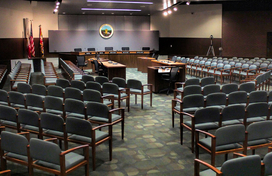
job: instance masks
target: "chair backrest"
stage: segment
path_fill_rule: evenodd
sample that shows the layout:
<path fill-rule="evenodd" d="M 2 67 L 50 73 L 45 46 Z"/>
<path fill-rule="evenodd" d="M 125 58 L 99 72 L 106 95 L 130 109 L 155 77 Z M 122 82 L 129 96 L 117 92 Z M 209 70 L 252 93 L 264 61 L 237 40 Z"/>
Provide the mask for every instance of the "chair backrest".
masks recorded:
<path fill-rule="evenodd" d="M 9 94 L 9 102 L 12 103 L 23 105 L 25 104 L 25 95 L 24 97 L 23 93 L 15 91 L 11 91 L 7 94 Z"/>
<path fill-rule="evenodd" d="M 17 112 L 14 108 L 7 106 L 0 106 L 0 119 L 2 120 L 6 120 L 16 122 Z"/>
<path fill-rule="evenodd" d="M 248 125 L 246 130 L 248 133 L 248 141 L 263 140 L 261 139 L 267 140 L 267 139 L 272 137 L 272 121 L 262 121 L 258 122 L 255 122 Z"/>
<path fill-rule="evenodd" d="M 81 52 L 82 50 L 82 48 L 74 48 L 74 51 L 77 52 Z"/>
<path fill-rule="evenodd" d="M 220 118 L 220 110 L 219 108 L 209 107 L 205 107 L 207 108 L 199 109 L 197 110 L 194 115 L 195 123 L 196 124 L 210 122 L 219 122 Z"/>
<path fill-rule="evenodd" d="M 101 91 L 101 87 L 102 87 L 100 83 L 98 82 L 92 81 L 88 81 L 86 84 L 86 89 L 91 89 Z"/>
<path fill-rule="evenodd" d="M 57 115 L 49 113 L 43 112 L 42 112 L 40 116 L 41 120 L 40 122 L 41 124 L 41 128 L 45 129 L 49 129 L 51 130 L 63 132 L 64 126 L 64 119 L 61 117 Z"/>
<path fill-rule="evenodd" d="M 31 85 L 26 83 L 18 83 L 17 86 L 17 91 L 23 93 L 31 93 L 32 91 Z"/>
<path fill-rule="evenodd" d="M 179 67 L 172 67 L 170 73 L 170 81 L 176 81 L 177 79 L 177 78 Z"/>
<path fill-rule="evenodd" d="M 96 102 L 89 102 L 87 105 L 87 113 L 88 117 L 91 116 L 99 117 L 108 119 L 109 117 L 109 111 L 108 106 L 102 103 Z"/>
<path fill-rule="evenodd" d="M 126 86 L 126 80 L 124 78 L 118 77 L 113 77 L 112 80 L 112 82 L 116 84 L 120 87 L 125 88 Z"/>
<path fill-rule="evenodd" d="M 87 48 L 87 51 L 95 51 L 95 48 Z"/>
<path fill-rule="evenodd" d="M 85 64 L 85 56 L 83 55 L 78 55 L 80 56 L 76 56 L 77 60 L 77 66 L 84 66 Z"/>
<path fill-rule="evenodd" d="M 72 87 L 68 87 L 66 88 L 65 89 L 65 99 L 68 98 L 70 98 L 78 100 L 82 100 L 82 95 L 80 90 L 76 88 Z"/>
<path fill-rule="evenodd" d="M 263 160 L 263 161 L 265 169 L 264 171 L 265 175 L 265 176 L 272 175 L 272 152 L 267 153 L 264 157 Z"/>
<path fill-rule="evenodd" d="M 212 84 L 208 85 L 207 85 L 203 87 L 203 95 L 205 96 L 211 93 L 221 92 L 220 91 L 220 85 Z"/>
<path fill-rule="evenodd" d="M 177 56 L 173 56 L 171 59 L 171 61 L 176 62 L 177 58 Z"/>
<path fill-rule="evenodd" d="M 235 120 L 236 118 L 236 120 L 240 119 L 244 119 L 245 115 L 245 106 L 243 105 L 228 105 L 230 106 L 226 106 L 221 112 L 222 116 L 222 121 Z"/>
<path fill-rule="evenodd" d="M 183 91 L 183 95 L 184 97 L 188 95 L 197 94 L 202 94 L 201 86 L 199 85 L 187 85 L 189 86 L 185 86 Z"/>
<path fill-rule="evenodd" d="M 142 85 L 141 81 L 134 79 L 128 79 L 127 82 L 127 88 L 136 89 L 141 90 L 142 86 Z"/>
<path fill-rule="evenodd" d="M 249 103 L 260 102 L 267 102 L 267 92 L 263 90 L 257 90 L 259 91 L 254 91 L 250 92 L 249 97 Z"/>
<path fill-rule="evenodd" d="M 64 110 L 65 112 L 76 113 L 80 114 L 85 115 L 85 104 L 81 101 L 75 99 L 67 98 L 66 100 L 65 98 L 65 103 Z"/>
<path fill-rule="evenodd" d="M 102 85 L 104 84 L 102 83 L 109 82 L 109 79 L 105 76 L 97 76 L 96 78 L 95 76 L 95 81 L 101 84 Z"/>
<path fill-rule="evenodd" d="M 264 102 L 258 102 L 256 103 L 251 103 L 246 107 L 247 113 L 247 118 L 259 116 L 265 116 L 265 117 L 267 116 L 269 111 L 268 110 L 268 103 Z"/>
<path fill-rule="evenodd" d="M 83 101 L 88 101 L 101 102 L 101 95 L 100 91 L 89 89 L 85 89 L 83 92 Z"/>
<path fill-rule="evenodd" d="M 0 101 L 8 103 L 8 92 L 6 90 L 2 89 L 0 89 Z"/>
<path fill-rule="evenodd" d="M 95 80 L 93 76 L 89 75 L 82 75 L 82 80 L 85 84 L 86 83 L 89 81 L 94 81 Z"/>
<path fill-rule="evenodd" d="M 21 155 L 26 156 L 27 156 L 27 149 L 28 141 L 26 137 L 22 135 L 17 134 L 7 131 L 3 131 L 1 134 L 1 149 L 5 151 L 10 152 Z"/>
<path fill-rule="evenodd" d="M 200 83 L 202 87 L 203 87 L 210 84 L 215 84 L 215 82 L 214 77 L 205 77 L 201 79 Z"/>
<path fill-rule="evenodd" d="M 39 127 L 39 118 L 40 118 L 38 113 L 34 111 L 26 109 L 19 109 L 18 112 L 18 120 L 20 124 L 29 125 L 37 127 Z"/>
<path fill-rule="evenodd" d="M 200 80 L 197 78 L 190 78 L 192 79 L 187 79 L 185 82 L 185 86 L 192 85 L 200 85 Z"/>
<path fill-rule="evenodd" d="M 48 89 L 48 95 L 58 97 L 63 98 L 63 91 L 62 87 L 54 85 L 49 85 L 47 89 Z"/>
<path fill-rule="evenodd" d="M 183 108 L 198 107 L 204 107 L 204 96 L 199 94 L 195 94 L 191 95 L 188 95 L 183 97 Z"/>
<path fill-rule="evenodd" d="M 221 168 L 221 172 L 222 171 L 224 176 L 261 176 L 261 159 L 259 155 L 250 155 L 252 156 L 248 156 L 237 158 L 231 159 L 224 162 Z"/>
<path fill-rule="evenodd" d="M 150 50 L 150 47 L 142 47 L 142 50 Z"/>
<path fill-rule="evenodd" d="M 255 91 L 255 86 L 254 82 L 248 82 L 240 84 L 239 89 L 241 91 L 246 91 L 248 93 L 252 92 L 250 91 Z"/>
<path fill-rule="evenodd" d="M 60 165 L 60 156 L 61 150 L 58 145 L 52 142 L 48 141 L 40 140 L 42 139 L 31 138 L 30 141 L 30 154 L 31 158 L 38 160 L 44 161 L 50 163 L 57 164 L 55 165 Z"/>
<path fill-rule="evenodd" d="M 82 91 L 85 89 L 85 83 L 82 81 L 76 80 L 72 80 L 71 83 L 71 87 L 77 88 L 78 89 Z"/>
<path fill-rule="evenodd" d="M 105 47 L 105 51 L 112 51 L 113 49 L 113 47 Z"/>
<path fill-rule="evenodd" d="M 91 137 L 92 126 L 90 122 L 86 120 L 80 119 L 79 118 L 67 117 L 66 122 L 66 132 L 68 133 L 75 134 L 87 137 Z"/>
<path fill-rule="evenodd" d="M 26 105 L 28 109 L 30 107 L 28 106 L 35 107 L 43 108 L 43 98 L 41 96 L 31 93 L 29 94 L 28 94 L 25 96 L 26 100 Z"/>
<path fill-rule="evenodd" d="M 36 84 L 32 85 L 32 93 L 34 94 L 41 95 L 45 96 L 47 93 L 47 89 L 45 85 L 39 84 Z"/>
<path fill-rule="evenodd" d="M 243 91 L 237 91 L 229 93 L 228 98 L 228 103 L 229 105 L 234 104 L 244 103 L 245 105 L 247 102 L 247 92 Z"/>
<path fill-rule="evenodd" d="M 56 85 L 62 87 L 63 88 L 70 87 L 70 82 L 66 79 L 60 78 L 56 80 Z"/>
<path fill-rule="evenodd" d="M 102 91 L 103 93 L 112 94 L 118 95 L 119 89 L 118 85 L 114 83 L 111 83 L 105 82 L 103 85 Z"/>
<path fill-rule="evenodd" d="M 44 100 L 44 105 L 45 109 L 51 109 L 63 111 L 63 101 L 60 99 L 56 97 L 50 96 L 46 96 Z"/>
<path fill-rule="evenodd" d="M 207 106 L 220 105 L 226 105 L 226 94 L 221 92 L 215 92 L 217 93 L 212 93 L 207 95 L 206 100 L 206 106 L 209 107 Z"/>
<path fill-rule="evenodd" d="M 215 132 L 216 140 L 216 146 L 231 144 L 242 142 L 246 141 L 245 140 L 245 126 L 242 124 L 238 124 L 234 125 L 226 126 L 218 128 Z"/>
<path fill-rule="evenodd" d="M 228 83 L 230 84 L 226 84 L 222 86 L 222 92 L 226 93 L 227 94 L 232 93 L 230 92 L 238 91 L 238 84 L 232 83 Z"/>
<path fill-rule="evenodd" d="M 129 51 L 129 47 L 122 47 L 121 49 L 124 51 Z"/>

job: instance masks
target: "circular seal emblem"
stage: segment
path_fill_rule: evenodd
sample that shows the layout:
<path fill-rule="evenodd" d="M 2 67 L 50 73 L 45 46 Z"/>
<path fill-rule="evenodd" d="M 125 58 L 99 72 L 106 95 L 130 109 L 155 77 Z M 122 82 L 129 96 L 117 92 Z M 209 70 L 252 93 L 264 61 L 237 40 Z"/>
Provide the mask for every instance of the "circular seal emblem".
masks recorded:
<path fill-rule="evenodd" d="M 108 24 L 104 24 L 100 27 L 99 32 L 101 37 L 106 38 L 110 38 L 113 34 L 114 31 L 113 30 L 112 26 Z"/>

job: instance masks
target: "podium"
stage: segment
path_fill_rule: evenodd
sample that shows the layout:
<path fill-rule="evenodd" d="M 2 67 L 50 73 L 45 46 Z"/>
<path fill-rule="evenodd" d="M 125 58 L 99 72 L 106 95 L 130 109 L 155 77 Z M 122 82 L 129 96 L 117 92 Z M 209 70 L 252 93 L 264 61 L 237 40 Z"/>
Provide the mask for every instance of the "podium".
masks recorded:
<path fill-rule="evenodd" d="M 46 63 L 46 58 L 42 57 L 32 57 L 28 60 L 32 60 L 34 69 L 34 72 L 41 72 L 41 59 L 45 60 L 44 61 L 44 66 Z"/>

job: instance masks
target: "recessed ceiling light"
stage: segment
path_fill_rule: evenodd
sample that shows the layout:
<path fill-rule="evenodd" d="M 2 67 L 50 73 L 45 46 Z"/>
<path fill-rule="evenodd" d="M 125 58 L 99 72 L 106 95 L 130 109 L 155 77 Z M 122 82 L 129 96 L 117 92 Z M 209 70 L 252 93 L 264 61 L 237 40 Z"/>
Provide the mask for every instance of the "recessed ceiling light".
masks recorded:
<path fill-rule="evenodd" d="M 115 13 L 110 13 L 113 14 Z"/>
<path fill-rule="evenodd" d="M 62 12 L 62 14 L 66 14 L 66 12 Z"/>
<path fill-rule="evenodd" d="M 142 11 L 139 9 L 111 9 L 97 8 L 81 8 L 81 10 L 85 10 L 96 11 Z"/>
<path fill-rule="evenodd" d="M 82 14 L 85 14 L 85 12 L 82 12 Z"/>
<path fill-rule="evenodd" d="M 87 6 L 92 6 L 92 4 L 87 4 Z"/>
<path fill-rule="evenodd" d="M 104 14 L 103 12 L 102 14 Z"/>
<path fill-rule="evenodd" d="M 142 5 L 144 6 L 139 6 L 143 8 L 146 6 Z"/>
<path fill-rule="evenodd" d="M 132 1 L 116 1 L 102 0 L 87 0 L 87 2 L 93 2 L 108 3 L 120 3 L 135 4 L 153 4 L 153 2 L 146 2 Z"/>

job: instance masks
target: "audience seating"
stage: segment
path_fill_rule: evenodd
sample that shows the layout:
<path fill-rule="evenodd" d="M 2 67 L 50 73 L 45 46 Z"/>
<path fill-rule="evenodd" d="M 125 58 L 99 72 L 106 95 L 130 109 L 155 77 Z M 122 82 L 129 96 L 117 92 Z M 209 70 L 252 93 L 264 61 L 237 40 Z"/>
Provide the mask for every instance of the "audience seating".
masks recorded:
<path fill-rule="evenodd" d="M 195 151 L 196 158 L 199 158 L 199 148 L 205 149 L 203 150 L 208 153 L 211 154 L 211 165 L 215 167 L 215 156 L 221 154 L 225 154 L 227 158 L 228 153 L 243 151 L 244 154 L 246 154 L 247 148 L 247 142 L 246 137 L 247 133 L 245 131 L 245 126 L 241 124 L 236 124 L 238 125 L 233 125 L 222 127 L 221 127 L 216 130 L 214 135 L 202 130 L 196 129 L 196 153 Z M 199 139 L 199 134 L 201 133 L 208 136 L 207 138 Z"/>
<path fill-rule="evenodd" d="M 68 76 L 70 80 L 80 80 L 82 79 L 82 75 L 84 75 L 84 72 L 75 65 L 70 61 L 61 59 L 60 57 L 59 59 L 59 63 L 61 67 L 66 73 Z"/>
<path fill-rule="evenodd" d="M 44 81 L 43 81 L 45 86 L 51 85 L 55 85 L 56 83 L 56 81 L 59 77 L 52 62 L 46 62 L 46 64 L 42 64 L 44 63 L 42 59 L 41 60 L 41 72 L 43 75 L 43 77 Z"/>
<path fill-rule="evenodd" d="M 17 90 L 17 84 L 20 83 L 30 83 L 31 73 L 31 64 L 21 63 L 19 60 L 11 71 L 8 76 L 10 81 L 11 90 Z"/>

